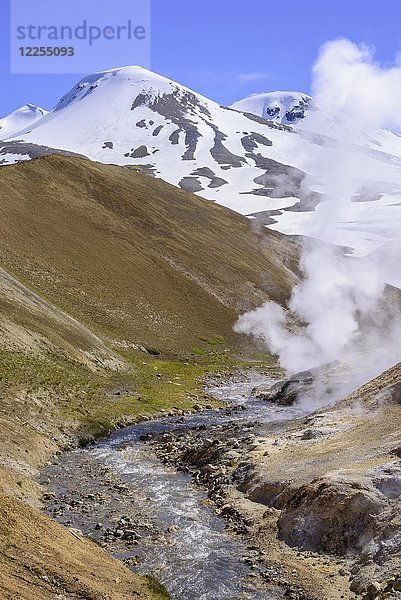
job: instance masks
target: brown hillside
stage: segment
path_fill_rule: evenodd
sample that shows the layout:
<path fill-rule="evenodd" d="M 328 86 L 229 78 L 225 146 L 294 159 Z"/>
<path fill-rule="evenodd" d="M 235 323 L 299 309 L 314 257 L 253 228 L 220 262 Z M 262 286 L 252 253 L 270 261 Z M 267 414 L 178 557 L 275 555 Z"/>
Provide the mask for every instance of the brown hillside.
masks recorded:
<path fill-rule="evenodd" d="M 0 169 L 0 440 L 0 598 L 12 599 L 65 597 L 110 600 L 132 597 L 155 599 L 166 596 L 151 582 L 135 575 L 89 541 L 80 541 L 71 532 L 41 514 L 38 469 L 57 452 L 155 412 L 173 407 L 188 409 L 204 400 L 200 379 L 207 371 L 231 366 L 229 349 L 238 349 L 240 340 L 231 330 L 239 311 L 261 304 L 268 297 L 281 301 L 288 297 L 296 277 L 293 272 L 297 256 L 296 245 L 269 231 L 255 232 L 246 218 L 157 180 L 124 168 L 97 164 L 84 159 L 53 155 Z M 162 352 L 162 357 L 151 356 L 142 346 Z"/>
<path fill-rule="evenodd" d="M 228 341 L 235 342 L 232 326 L 238 312 L 258 305 L 268 297 L 281 302 L 288 297 L 296 278 L 291 268 L 296 258 L 296 246 L 267 230 L 260 233 L 254 232 L 247 218 L 148 176 L 122 168 L 54 154 L 50 156 L 0 169 L 0 261 L 6 269 L 46 298 L 78 319 L 114 339 L 118 338 L 162 350 L 177 352 L 195 345 L 201 337 L 224 336 Z"/>

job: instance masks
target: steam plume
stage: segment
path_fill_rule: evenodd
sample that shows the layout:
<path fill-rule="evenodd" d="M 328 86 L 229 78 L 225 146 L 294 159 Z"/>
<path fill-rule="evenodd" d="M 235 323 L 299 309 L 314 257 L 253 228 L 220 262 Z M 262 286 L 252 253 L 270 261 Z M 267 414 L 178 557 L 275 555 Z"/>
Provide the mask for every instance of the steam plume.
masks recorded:
<path fill-rule="evenodd" d="M 339 360 L 353 365 L 354 376 L 340 393 L 347 393 L 401 359 L 401 345 L 396 338 L 401 331 L 397 311 L 385 299 L 385 266 L 369 256 L 359 259 L 347 256 L 342 248 L 311 239 L 303 247 L 300 267 L 304 280 L 294 289 L 287 311 L 272 302 L 240 317 L 235 327 L 236 331 L 263 337 L 270 349 L 279 356 L 280 364 L 291 373 Z M 360 181 L 356 180 L 354 173 L 362 167 L 366 155 L 355 152 L 355 144 L 363 145 L 367 131 L 383 127 L 401 128 L 401 66 L 384 69 L 374 62 L 373 52 L 365 46 L 357 46 L 344 38 L 324 44 L 313 70 L 313 94 L 319 110 L 311 118 L 317 120 L 319 131 L 332 135 L 334 126 L 343 142 L 329 152 L 322 152 L 311 170 L 319 173 L 327 197 L 315 210 L 315 230 L 312 236 L 329 242 L 333 223 L 346 221 L 350 198 L 360 190 Z"/>

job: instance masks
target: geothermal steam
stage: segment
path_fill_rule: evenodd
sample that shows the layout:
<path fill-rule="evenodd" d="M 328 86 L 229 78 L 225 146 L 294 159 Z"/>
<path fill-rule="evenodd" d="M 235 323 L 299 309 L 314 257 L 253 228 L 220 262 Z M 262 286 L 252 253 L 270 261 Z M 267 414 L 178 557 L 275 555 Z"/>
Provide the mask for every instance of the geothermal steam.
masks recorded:
<path fill-rule="evenodd" d="M 302 282 L 294 289 L 287 310 L 272 302 L 242 316 L 235 326 L 236 331 L 263 337 L 271 351 L 278 354 L 281 366 L 291 373 L 337 361 L 350 364 L 354 375 L 339 393 L 344 394 L 367 381 L 401 359 L 400 330 L 394 310 L 390 316 L 391 302 L 384 300 L 385 278 L 383 266 L 368 256 L 359 260 L 345 255 L 344 249 L 311 239 L 303 245 L 301 261 Z M 343 141 L 329 153 L 322 153 L 312 170 L 319 173 L 326 197 L 315 211 L 315 230 L 312 235 L 320 240 L 330 240 L 329 232 L 334 223 L 346 221 L 350 198 L 360 190 L 360 183 L 354 179 L 353 173 L 362 166 L 365 154 L 354 151 L 355 145 L 363 145 L 368 131 L 384 127 L 401 129 L 401 67 L 383 69 L 374 62 L 372 51 L 364 46 L 357 46 L 347 40 L 337 40 L 324 45 L 313 70 L 313 93 L 318 109 L 310 119 L 315 119 L 314 128 L 326 133 Z"/>

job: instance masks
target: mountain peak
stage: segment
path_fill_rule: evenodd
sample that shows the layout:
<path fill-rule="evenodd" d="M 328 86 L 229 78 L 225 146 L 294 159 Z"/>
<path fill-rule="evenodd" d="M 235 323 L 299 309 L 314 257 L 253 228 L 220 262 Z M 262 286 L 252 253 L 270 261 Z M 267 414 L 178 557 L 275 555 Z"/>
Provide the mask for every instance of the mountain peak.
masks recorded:
<path fill-rule="evenodd" d="M 20 130 L 25 129 L 46 115 L 48 111 L 33 104 L 28 103 L 14 111 L 0 120 L 0 139 L 5 139 L 18 133 Z"/>
<path fill-rule="evenodd" d="M 70 104 L 81 101 L 89 95 L 96 91 L 104 91 L 103 96 L 107 96 L 111 100 L 113 96 L 123 98 L 128 96 L 133 99 L 140 93 L 145 93 L 153 97 L 165 93 L 171 93 L 180 89 L 186 90 L 185 87 L 163 76 L 146 69 L 139 66 L 125 66 L 87 75 L 80 80 L 65 96 L 63 96 L 54 109 L 56 111 L 66 108 Z"/>
<path fill-rule="evenodd" d="M 276 91 L 270 92 L 254 93 L 241 100 L 237 101 L 230 107 L 239 111 L 252 113 L 268 120 L 275 121 L 287 125 L 294 125 L 304 118 L 313 107 L 313 101 L 311 97 L 304 93 L 293 91 Z"/>

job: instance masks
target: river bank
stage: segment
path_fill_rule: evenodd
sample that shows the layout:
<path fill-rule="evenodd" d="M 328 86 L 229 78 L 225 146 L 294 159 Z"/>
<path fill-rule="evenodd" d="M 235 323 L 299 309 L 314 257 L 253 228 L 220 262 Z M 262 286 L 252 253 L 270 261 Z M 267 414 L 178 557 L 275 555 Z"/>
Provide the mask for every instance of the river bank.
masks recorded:
<path fill-rule="evenodd" d="M 400 402 L 397 366 L 335 405 L 321 408 L 309 414 L 313 408 L 298 403 L 291 407 L 274 405 L 251 399 L 239 406 L 246 409 L 238 421 L 203 429 L 177 430 L 168 436 L 154 436 L 149 442 L 161 460 L 192 476 L 195 482 L 206 488 L 222 514 L 236 527 L 241 522 L 240 530 L 249 543 L 255 546 L 263 563 L 270 565 L 280 564 L 289 583 L 299 583 L 313 598 L 396 598 L 400 597 L 401 581 L 399 569 L 401 552 L 399 515 L 401 486 L 400 470 Z M 212 392 L 217 398 L 230 396 L 230 386 L 221 385 Z"/>
<path fill-rule="evenodd" d="M 361 398 L 344 402 L 338 409 L 324 409 L 310 416 L 300 407 L 278 407 L 258 401 L 249 394 L 256 380 L 248 375 L 248 382 L 232 376 L 230 382 L 218 380 L 208 392 L 227 405 L 215 410 L 205 410 L 195 415 L 175 415 L 122 430 L 92 449 L 71 454 L 49 470 L 51 494 L 48 498 L 48 511 L 60 521 L 79 528 L 136 571 L 155 570 L 172 590 L 172 598 L 317 598 L 397 598 L 397 550 L 382 563 L 357 549 L 358 529 L 370 533 L 368 499 L 374 505 L 375 498 L 366 481 L 362 481 L 361 464 L 352 470 L 349 460 L 368 450 L 370 463 L 374 447 L 377 455 L 380 426 L 389 428 L 389 420 L 382 417 L 383 406 L 370 407 L 370 417 L 375 416 L 378 436 L 372 436 L 370 447 L 358 439 L 365 434 L 369 424 L 361 407 Z M 203 559 L 178 555 L 179 539 L 184 553 L 199 551 L 199 540 L 206 541 L 211 526 L 220 541 L 219 551 L 211 559 L 210 547 L 202 547 Z M 232 589 L 224 590 L 224 582 L 219 579 L 219 593 L 206 587 L 217 578 L 212 568 L 216 567 L 242 584 L 234 596 Z M 312 497 L 313 491 L 334 466 L 348 468 L 348 482 L 344 473 L 331 473 L 332 489 Z M 201 588 L 182 596 L 186 581 L 197 578 Z M 310 530 L 305 529 L 303 539 L 299 538 L 299 522 L 309 518 Z M 326 502 L 326 515 L 320 510 L 321 532 L 315 532 L 320 503 Z M 183 515 L 168 514 L 172 505 L 183 507 L 185 526 L 181 522 Z M 386 416 L 399 410 L 396 402 L 385 407 Z M 170 495 L 178 480 L 183 486 L 178 496 Z M 207 515 L 192 517 L 199 507 L 206 508 Z M 199 517 L 206 529 L 194 533 Z M 161 494 L 149 490 L 151 479 Z M 394 495 L 386 508 L 395 510 Z M 199 567 L 207 574 L 205 579 L 199 579 Z M 234 534 L 240 546 L 230 546 Z M 390 447 L 396 442 L 394 436 L 388 440 Z M 223 517 L 228 534 L 223 530 L 222 519 L 216 517 Z M 292 514 L 298 498 L 298 513 Z M 190 509 L 184 504 L 191 498 Z"/>
<path fill-rule="evenodd" d="M 227 372 L 233 368 L 232 361 L 214 356 L 193 360 L 166 360 L 141 352 L 132 359 L 134 368 L 117 374 L 104 370 L 84 376 L 78 364 L 66 360 L 57 370 L 49 360 L 39 367 L 32 357 L 24 356 L 2 360 L 2 380 L 0 388 L 2 397 L 2 434 L 0 442 L 0 596 L 8 600 L 49 600 L 59 596 L 73 598 L 83 596 L 89 600 L 126 600 L 134 595 L 147 600 L 163 598 L 167 595 L 154 579 L 139 577 L 93 542 L 50 519 L 43 512 L 42 494 L 44 490 L 39 472 L 48 461 L 57 460 L 67 452 L 129 424 L 168 414 L 188 413 L 212 400 L 202 391 L 202 380 L 207 372 Z M 23 384 L 16 385 L 16 372 L 20 381 L 31 381 L 31 386 L 27 391 Z"/>
<path fill-rule="evenodd" d="M 226 416 L 226 408 L 214 409 L 210 406 L 203 411 L 199 405 L 197 414 L 172 416 L 141 423 L 115 433 L 110 438 L 91 448 L 66 454 L 43 473 L 50 487 L 49 493 L 45 495 L 48 513 L 65 525 L 76 528 L 94 540 L 138 573 L 155 573 L 174 598 L 201 600 L 216 599 L 248 599 L 282 598 L 285 591 L 274 581 L 267 583 L 266 569 L 258 568 L 254 558 L 254 550 L 226 530 L 224 521 L 218 516 L 216 507 L 203 491 L 192 486 L 190 478 L 162 464 L 144 442 L 151 432 L 164 431 L 194 423 L 217 422 Z"/>
<path fill-rule="evenodd" d="M 221 438 L 230 439 L 231 460 L 235 444 L 238 456 L 245 452 L 257 428 L 256 418 L 266 416 L 266 406 L 249 398 L 254 384 L 267 381 L 258 373 L 236 375 L 232 373 L 222 381 L 230 380 L 228 386 L 221 382 L 221 376 L 209 381 L 207 392 L 224 405 L 218 409 L 198 407 L 198 413 L 191 415 L 176 415 L 142 423 L 117 432 L 95 447 L 65 455 L 43 474 L 50 486 L 50 493 L 45 497 L 49 514 L 67 526 L 79 529 L 138 572 L 155 572 L 175 598 L 213 599 L 224 598 L 291 598 L 301 600 L 314 597 L 312 587 L 305 589 L 299 584 L 299 576 L 294 569 L 297 558 L 286 564 L 278 554 L 274 557 L 269 549 L 259 547 L 253 532 L 255 509 L 248 514 L 238 507 L 233 496 L 219 492 L 226 482 L 216 467 L 215 473 L 208 459 L 201 469 L 193 470 L 178 460 L 178 449 L 183 450 L 183 444 L 196 447 L 196 436 L 208 450 L 208 455 L 223 447 L 223 441 L 207 438 L 220 432 Z M 303 414 L 297 408 L 277 409 L 270 415 L 278 432 L 287 419 L 293 419 Z M 208 489 L 208 496 L 200 486 L 194 489 L 185 471 L 192 471 L 191 475 Z M 196 581 L 195 589 L 188 587 L 188 580 Z"/>

